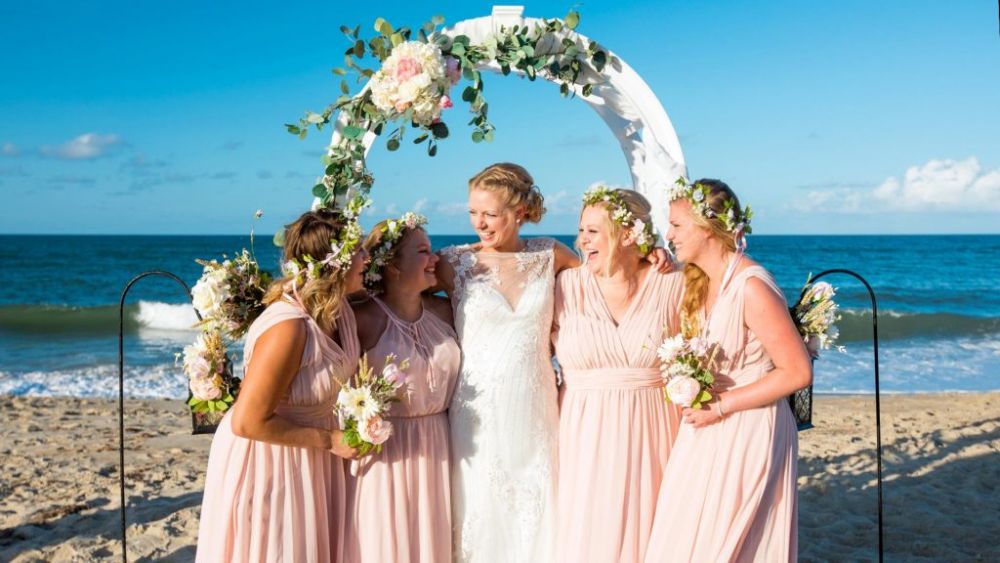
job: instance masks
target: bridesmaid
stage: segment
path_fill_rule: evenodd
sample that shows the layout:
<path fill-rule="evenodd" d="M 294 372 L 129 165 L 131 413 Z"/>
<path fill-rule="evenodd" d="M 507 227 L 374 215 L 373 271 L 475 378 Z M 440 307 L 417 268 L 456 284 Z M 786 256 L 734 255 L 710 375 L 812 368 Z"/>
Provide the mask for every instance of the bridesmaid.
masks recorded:
<path fill-rule="evenodd" d="M 649 539 L 660 482 L 680 421 L 680 409 L 665 403 L 656 350 L 665 335 L 675 334 L 679 327 L 676 312 L 684 282 L 680 273 L 659 274 L 646 259 L 654 241 L 648 200 L 635 191 L 600 186 L 585 193 L 577 244 L 587 263 L 560 273 L 557 280 L 553 342 L 564 380 L 560 396 L 558 518 L 556 554 L 558 561 L 583 562 L 640 561 Z"/>
<path fill-rule="evenodd" d="M 662 483 L 652 535 L 645 558 L 647 562 L 680 561 L 793 561 L 797 559 L 797 491 L 796 487 L 797 429 L 786 396 L 812 383 L 810 358 L 788 312 L 786 303 L 771 274 L 744 254 L 744 233 L 748 231 L 749 208 L 741 209 L 737 197 L 723 181 L 702 179 L 692 186 L 678 185 L 671 194 L 669 238 L 685 265 L 685 294 L 681 311 L 684 337 L 702 336 L 716 351 L 714 401 L 701 410 L 683 409 L 683 422 Z"/>
<path fill-rule="evenodd" d="M 447 562 L 452 560 L 449 425 L 447 411 L 460 366 L 461 354 L 452 322 L 452 310 L 448 300 L 421 293 L 435 285 L 438 258 L 432 251 L 429 238 L 421 226 L 427 221 L 421 216 L 409 212 L 396 221 L 383 221 L 374 227 L 364 244 L 373 257 L 364 280 L 373 297 L 356 307 L 360 340 L 374 369 L 382 369 L 386 355 L 395 354 L 398 360 L 408 359 L 407 390 L 401 401 L 393 405 L 389 418 L 395 429 L 381 452 L 353 465 L 347 480 L 347 514 L 345 560 L 352 562 Z"/>
<path fill-rule="evenodd" d="M 305 213 L 287 228 L 284 253 L 286 277 L 273 283 L 264 301 L 269 305 L 248 331 L 244 352 L 246 371 L 238 401 L 222 420 L 211 446 L 200 523 L 196 560 L 204 562 L 237 561 L 284 561 L 333 562 L 341 560 L 344 506 L 343 464 L 329 452 L 351 459 L 356 452 L 344 444 L 333 410 L 338 389 L 334 378 L 344 379 L 356 370 L 359 348 L 354 315 L 342 296 L 360 289 L 367 253 L 360 246 L 360 229 L 353 219 L 324 208 Z"/>

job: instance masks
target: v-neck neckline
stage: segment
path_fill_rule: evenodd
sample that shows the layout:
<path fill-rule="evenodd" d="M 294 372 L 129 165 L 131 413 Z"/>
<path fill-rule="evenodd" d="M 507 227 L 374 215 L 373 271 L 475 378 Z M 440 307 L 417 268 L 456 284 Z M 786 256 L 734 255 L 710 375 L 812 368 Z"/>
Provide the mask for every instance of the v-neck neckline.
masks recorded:
<path fill-rule="evenodd" d="M 640 298 L 644 293 L 654 272 L 654 268 L 650 266 L 636 293 L 632 297 L 627 306 L 620 319 L 616 320 L 611 310 L 607 300 L 601 289 L 596 276 L 589 269 L 585 270 L 590 277 L 607 320 L 618 331 L 632 317 L 636 305 Z"/>

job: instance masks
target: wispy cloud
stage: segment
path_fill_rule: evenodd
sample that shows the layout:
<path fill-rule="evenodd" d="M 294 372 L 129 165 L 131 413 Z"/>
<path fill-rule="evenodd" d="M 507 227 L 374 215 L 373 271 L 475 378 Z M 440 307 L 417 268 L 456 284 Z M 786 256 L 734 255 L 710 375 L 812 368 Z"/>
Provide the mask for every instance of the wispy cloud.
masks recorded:
<path fill-rule="evenodd" d="M 4 143 L 0 149 L 0 154 L 11 157 L 16 156 L 20 156 L 21 152 L 20 148 L 13 143 L 8 141 Z"/>
<path fill-rule="evenodd" d="M 805 195 L 795 199 L 789 206 L 793 210 L 803 212 L 819 211 L 853 214 L 891 212 L 991 212 L 1000 211 L 1000 169 L 984 170 L 976 157 L 971 157 L 964 160 L 934 159 L 924 164 L 909 167 L 901 177 L 891 176 L 878 185 L 864 188 L 844 187 L 811 190 Z"/>
<path fill-rule="evenodd" d="M 245 143 L 241 141 L 231 140 L 222 144 L 219 148 L 226 151 L 234 151 L 244 146 Z"/>
<path fill-rule="evenodd" d="M 122 144 L 122 140 L 118 135 L 112 134 L 85 133 L 67 142 L 57 146 L 42 146 L 39 150 L 42 155 L 67 160 L 92 160 L 106 155 Z"/>

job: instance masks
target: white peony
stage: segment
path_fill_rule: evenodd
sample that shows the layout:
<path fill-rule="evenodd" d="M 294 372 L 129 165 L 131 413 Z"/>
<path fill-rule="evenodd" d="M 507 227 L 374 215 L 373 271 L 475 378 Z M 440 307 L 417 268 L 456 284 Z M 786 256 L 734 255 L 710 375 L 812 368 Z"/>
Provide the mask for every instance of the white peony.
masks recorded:
<path fill-rule="evenodd" d="M 696 400 L 701 391 L 701 386 L 699 382 L 691 377 L 682 377 L 673 377 L 667 384 L 666 389 L 667 395 L 671 402 L 685 408 L 690 407 L 692 403 Z"/>

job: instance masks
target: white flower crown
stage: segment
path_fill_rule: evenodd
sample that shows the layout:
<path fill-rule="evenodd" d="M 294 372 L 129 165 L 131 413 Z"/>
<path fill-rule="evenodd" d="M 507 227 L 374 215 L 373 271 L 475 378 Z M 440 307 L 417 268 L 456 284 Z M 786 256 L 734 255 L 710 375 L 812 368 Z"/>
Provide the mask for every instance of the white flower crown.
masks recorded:
<path fill-rule="evenodd" d="M 631 230 L 636 244 L 640 251 L 644 254 L 649 252 L 656 239 L 655 231 L 652 224 L 648 224 L 636 217 L 629 210 L 626 203 L 617 190 L 603 185 L 596 185 L 587 190 L 583 196 L 583 205 L 588 206 L 603 203 L 607 205 L 612 220 L 621 227 Z"/>
<path fill-rule="evenodd" d="M 303 275 L 306 281 L 313 281 L 321 278 L 325 270 L 329 270 L 340 276 L 347 272 L 350 268 L 355 252 L 360 244 L 364 234 L 359 222 L 359 218 L 362 211 L 371 204 L 371 200 L 365 196 L 359 195 L 348 201 L 346 207 L 337 210 L 345 220 L 346 224 L 337 237 L 330 241 L 330 250 L 323 259 L 318 260 L 308 254 L 286 261 L 282 266 L 282 271 L 285 276 L 291 277 L 296 286 L 303 282 Z"/>
<path fill-rule="evenodd" d="M 426 225 L 428 221 L 426 216 L 410 211 L 405 213 L 398 219 L 388 220 L 382 228 L 383 236 L 377 245 L 370 249 L 370 261 L 364 275 L 364 283 L 366 288 L 373 292 L 378 292 L 378 283 L 382 278 L 382 272 L 384 268 L 392 259 L 395 253 L 396 245 L 407 231 Z"/>
<path fill-rule="evenodd" d="M 712 191 L 709 186 L 699 183 L 690 184 L 681 176 L 667 191 L 668 201 L 672 202 L 683 198 L 689 201 L 694 211 L 707 219 L 719 219 L 723 224 L 726 230 L 734 234 L 750 234 L 752 230 L 750 223 L 753 214 L 750 204 L 740 211 L 736 206 L 733 198 L 727 198 L 723 204 L 723 211 L 718 213 L 708 205 L 707 200 Z"/>

